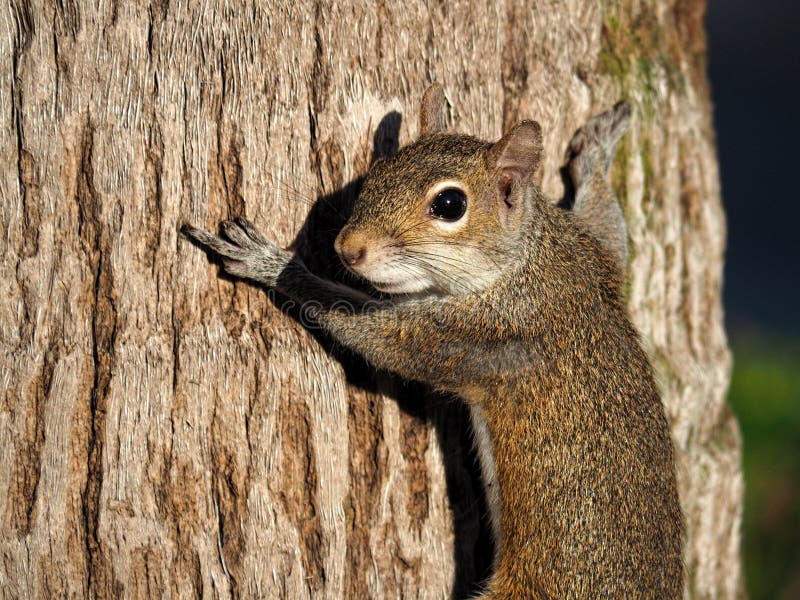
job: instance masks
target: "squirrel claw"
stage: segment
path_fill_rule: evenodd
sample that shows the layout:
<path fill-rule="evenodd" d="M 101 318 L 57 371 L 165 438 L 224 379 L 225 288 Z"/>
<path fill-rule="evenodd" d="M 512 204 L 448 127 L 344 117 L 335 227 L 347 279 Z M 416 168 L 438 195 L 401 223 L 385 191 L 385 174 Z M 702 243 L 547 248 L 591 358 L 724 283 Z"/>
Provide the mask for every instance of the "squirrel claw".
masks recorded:
<path fill-rule="evenodd" d="M 221 225 L 221 229 L 225 236 L 237 245 L 243 248 L 254 249 L 260 245 L 264 245 L 265 240 L 260 235 L 252 224 L 242 218 L 234 220 L 224 221 Z"/>
<path fill-rule="evenodd" d="M 202 229 L 188 225 L 184 225 L 181 229 L 182 234 L 202 247 L 211 251 L 220 256 L 235 259 L 239 259 L 244 258 L 245 254 L 242 249 L 235 245 Z"/>
<path fill-rule="evenodd" d="M 195 227 L 186 224 L 180 228 L 182 234 L 205 249 L 209 250 L 220 257 L 225 271 L 234 276 L 253 280 L 268 286 L 274 286 L 280 274 L 292 258 L 291 254 L 279 248 L 263 236 L 252 223 L 242 218 L 222 222 L 221 229 L 227 240 Z"/>

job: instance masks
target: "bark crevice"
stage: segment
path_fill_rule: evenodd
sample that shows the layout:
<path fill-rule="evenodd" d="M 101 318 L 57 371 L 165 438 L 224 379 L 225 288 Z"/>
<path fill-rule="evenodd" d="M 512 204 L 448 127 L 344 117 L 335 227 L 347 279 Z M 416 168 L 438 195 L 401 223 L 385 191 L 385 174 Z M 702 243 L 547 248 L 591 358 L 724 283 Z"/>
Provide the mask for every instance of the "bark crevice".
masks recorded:
<path fill-rule="evenodd" d="M 103 596 L 112 592 L 114 587 L 112 564 L 104 551 L 104 545 L 100 538 L 99 528 L 104 471 L 103 465 L 109 390 L 116 359 L 117 308 L 111 259 L 112 250 L 106 224 L 103 220 L 102 199 L 94 183 L 94 125 L 88 115 L 82 134 L 80 165 L 76 189 L 79 218 L 79 233 L 92 279 L 89 306 L 91 325 L 91 353 L 93 372 L 91 388 L 88 395 L 90 424 L 88 435 L 86 482 L 82 498 L 83 506 L 87 563 L 87 588 L 96 596 Z"/>

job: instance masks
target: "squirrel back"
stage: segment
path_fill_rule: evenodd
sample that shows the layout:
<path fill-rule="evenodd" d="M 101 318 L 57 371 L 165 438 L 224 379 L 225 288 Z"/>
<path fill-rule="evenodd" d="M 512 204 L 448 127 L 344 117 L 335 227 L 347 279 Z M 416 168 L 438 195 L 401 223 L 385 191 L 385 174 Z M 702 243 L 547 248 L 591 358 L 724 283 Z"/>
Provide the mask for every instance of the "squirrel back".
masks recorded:
<path fill-rule="evenodd" d="M 573 217 L 542 201 L 532 236 L 540 241 L 527 247 L 533 251 L 524 268 L 495 290 L 513 302 L 525 302 L 534 314 L 526 331 L 527 368 L 515 367 L 497 374 L 492 382 L 461 391 L 470 404 L 478 406 L 492 436 L 494 469 L 500 492 L 499 515 L 502 543 L 487 597 L 534 598 L 679 598 L 683 591 L 682 523 L 669 428 L 648 360 L 621 300 L 619 272 L 609 252 Z"/>

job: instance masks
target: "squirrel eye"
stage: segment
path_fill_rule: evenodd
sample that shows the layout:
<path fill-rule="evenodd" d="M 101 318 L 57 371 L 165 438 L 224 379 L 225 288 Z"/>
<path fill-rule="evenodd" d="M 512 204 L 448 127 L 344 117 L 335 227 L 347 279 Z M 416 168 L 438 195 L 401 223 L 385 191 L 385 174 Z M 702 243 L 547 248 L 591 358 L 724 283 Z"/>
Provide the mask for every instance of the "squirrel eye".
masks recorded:
<path fill-rule="evenodd" d="M 464 192 L 456 188 L 448 188 L 439 192 L 431 203 L 429 211 L 433 217 L 447 221 L 456 221 L 465 215 L 467 204 L 467 200 Z"/>

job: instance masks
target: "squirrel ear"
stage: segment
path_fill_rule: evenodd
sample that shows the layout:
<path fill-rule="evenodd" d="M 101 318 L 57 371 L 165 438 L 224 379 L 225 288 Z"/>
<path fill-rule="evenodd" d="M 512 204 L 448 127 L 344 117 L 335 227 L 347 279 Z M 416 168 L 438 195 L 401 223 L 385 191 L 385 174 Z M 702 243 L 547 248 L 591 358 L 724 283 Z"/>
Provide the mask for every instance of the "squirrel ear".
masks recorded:
<path fill-rule="evenodd" d="M 442 86 L 437 83 L 433 83 L 428 87 L 423 96 L 421 104 L 420 115 L 420 137 L 441 132 L 445 129 L 445 118 L 446 100 Z"/>
<path fill-rule="evenodd" d="M 542 135 L 540 125 L 533 121 L 521 121 L 490 148 L 487 158 L 488 167 L 497 172 L 501 189 L 507 194 L 515 182 L 532 174 L 538 166 L 542 150 Z"/>

